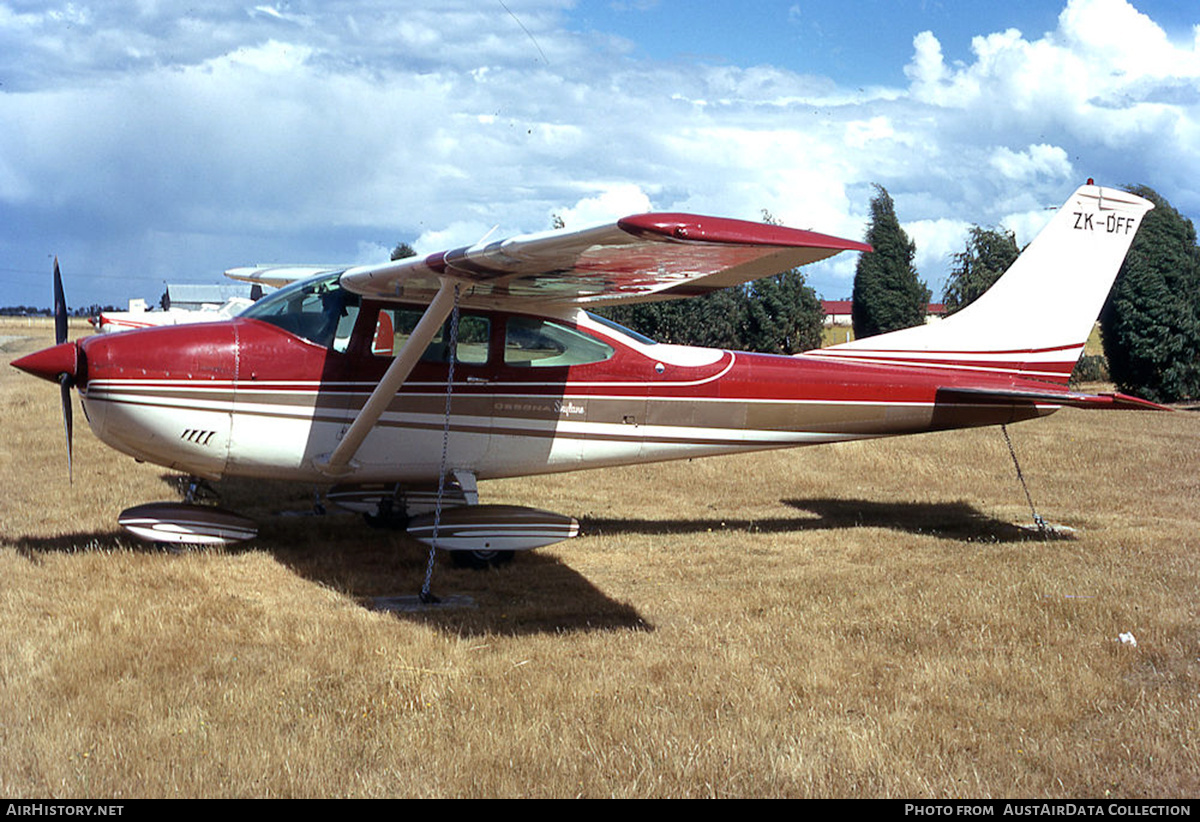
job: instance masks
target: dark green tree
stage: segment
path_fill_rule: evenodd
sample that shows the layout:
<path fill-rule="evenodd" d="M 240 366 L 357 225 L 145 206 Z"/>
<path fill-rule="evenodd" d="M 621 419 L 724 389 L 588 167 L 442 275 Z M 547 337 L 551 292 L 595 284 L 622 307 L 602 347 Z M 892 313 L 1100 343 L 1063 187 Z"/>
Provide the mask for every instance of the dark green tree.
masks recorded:
<path fill-rule="evenodd" d="M 691 298 L 641 303 L 607 308 L 600 312 L 611 319 L 660 342 L 721 348 L 743 349 L 742 343 L 746 303 L 743 287 L 738 286 Z"/>
<path fill-rule="evenodd" d="M 953 266 L 946 284 L 942 299 L 949 315 L 960 310 L 983 294 L 1011 265 L 1020 254 L 1013 232 L 1001 229 L 984 229 L 976 225 L 971 227 L 965 250 L 953 257 Z"/>
<path fill-rule="evenodd" d="M 900 226 L 892 199 L 884 187 L 876 185 L 877 194 L 871 201 L 871 221 L 865 240 L 873 246 L 874 253 L 860 255 L 856 268 L 852 299 L 852 319 L 855 337 L 860 338 L 921 324 L 924 320 L 931 292 L 919 278 L 913 263 L 916 247 Z"/>
<path fill-rule="evenodd" d="M 754 281 L 746 289 L 746 307 L 742 346 L 744 350 L 781 354 L 792 354 L 820 347 L 824 310 L 812 287 L 807 286 L 804 275 L 796 268 L 773 276 Z"/>
<path fill-rule="evenodd" d="M 767 353 L 792 354 L 820 347 L 824 313 L 821 303 L 814 290 L 806 284 L 806 278 L 799 269 L 793 269 L 749 283 L 747 287 L 746 315 L 744 320 L 743 349 Z M 783 225 L 768 209 L 762 209 L 763 222 L 774 225 Z"/>
<path fill-rule="evenodd" d="M 416 252 L 411 245 L 405 242 L 401 242 L 395 246 L 390 255 L 390 260 L 395 261 L 411 257 L 416 256 Z"/>
<path fill-rule="evenodd" d="M 1152 201 L 1156 206 L 1143 219 L 1101 315 L 1102 340 L 1112 379 L 1120 390 L 1161 403 L 1200 397 L 1200 255 L 1195 227 L 1154 190 L 1138 185 L 1127 190 Z"/>

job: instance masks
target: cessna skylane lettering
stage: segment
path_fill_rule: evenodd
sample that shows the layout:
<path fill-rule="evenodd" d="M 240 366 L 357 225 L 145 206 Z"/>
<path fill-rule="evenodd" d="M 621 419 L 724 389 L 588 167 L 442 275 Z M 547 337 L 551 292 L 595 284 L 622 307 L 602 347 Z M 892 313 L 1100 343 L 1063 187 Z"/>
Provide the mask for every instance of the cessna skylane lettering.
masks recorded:
<path fill-rule="evenodd" d="M 643 214 L 597 228 L 530 235 L 374 266 L 344 269 L 235 269 L 230 277 L 286 285 L 231 321 L 142 330 L 65 342 L 65 321 L 56 346 L 18 360 L 14 366 L 61 384 L 67 413 L 70 387 L 78 389 L 90 426 L 104 442 L 132 456 L 208 479 L 242 476 L 334 485 L 327 498 L 375 517 L 406 519 L 415 537 L 451 550 L 507 552 L 541 546 L 578 533 L 575 520 L 545 511 L 478 504 L 478 480 L 787 447 L 1012 422 L 1048 415 L 1059 408 L 1157 408 L 1124 394 L 1083 395 L 1066 384 L 1149 202 L 1089 183 L 1076 192 L 997 284 L 974 304 L 945 320 L 790 357 L 659 344 L 583 310 L 614 303 L 681 298 L 749 281 L 847 251 L 870 252 L 863 243 L 777 226 L 681 214 Z M 122 523 L 150 539 L 225 541 L 253 534 L 253 523 L 219 509 L 171 503 L 126 510 Z"/>

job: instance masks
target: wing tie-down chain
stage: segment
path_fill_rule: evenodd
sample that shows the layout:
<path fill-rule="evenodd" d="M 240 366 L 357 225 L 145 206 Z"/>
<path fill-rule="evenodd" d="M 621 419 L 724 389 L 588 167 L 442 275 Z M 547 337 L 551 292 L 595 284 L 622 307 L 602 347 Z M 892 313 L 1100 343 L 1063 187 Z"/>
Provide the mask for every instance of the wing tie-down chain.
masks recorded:
<path fill-rule="evenodd" d="M 435 562 L 447 471 L 449 438 L 451 419 L 451 407 L 457 350 L 459 319 L 459 286 L 455 283 L 453 296 L 454 300 L 451 313 L 449 349 L 449 359 L 444 417 L 442 450 L 432 536 L 423 586 L 419 595 L 420 601 L 426 605 L 441 601 L 431 593 L 431 583 Z"/>
<path fill-rule="evenodd" d="M 1038 514 L 1036 510 L 1011 440 L 1007 431 L 1006 425 L 1001 424 L 1001 429 L 1011 457 L 1015 467 L 1017 476 L 1023 488 L 1035 525 L 1043 536 L 1047 534 L 1049 527 L 1043 517 Z"/>

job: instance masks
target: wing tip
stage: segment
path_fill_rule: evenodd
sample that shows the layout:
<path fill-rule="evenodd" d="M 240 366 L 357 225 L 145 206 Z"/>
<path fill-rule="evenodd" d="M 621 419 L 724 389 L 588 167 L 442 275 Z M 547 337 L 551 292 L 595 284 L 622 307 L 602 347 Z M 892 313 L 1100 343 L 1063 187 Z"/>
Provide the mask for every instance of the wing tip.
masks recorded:
<path fill-rule="evenodd" d="M 815 248 L 843 251 L 873 252 L 869 244 L 806 230 L 728 218 L 722 218 L 683 213 L 660 213 L 652 212 L 624 217 L 616 223 L 623 231 L 640 236 L 657 236 L 677 241 Z"/>

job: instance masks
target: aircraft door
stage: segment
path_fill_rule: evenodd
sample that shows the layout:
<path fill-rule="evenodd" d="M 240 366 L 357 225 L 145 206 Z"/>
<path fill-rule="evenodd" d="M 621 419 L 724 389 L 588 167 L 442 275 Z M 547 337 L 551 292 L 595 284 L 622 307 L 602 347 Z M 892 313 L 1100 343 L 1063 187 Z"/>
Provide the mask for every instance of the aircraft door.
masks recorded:
<path fill-rule="evenodd" d="M 449 319 L 427 348 L 416 367 L 362 445 L 355 460 L 364 481 L 375 479 L 423 481 L 436 478 L 441 466 L 447 406 L 447 380 L 450 368 L 451 330 Z M 488 315 L 464 312 L 460 315 L 450 405 L 450 433 L 446 458 L 447 468 L 477 471 L 489 448 L 491 436 L 492 396 L 488 390 L 492 324 Z M 375 319 L 368 358 L 373 364 L 368 370 L 376 381 L 404 345 L 424 313 L 421 307 L 382 305 Z"/>

